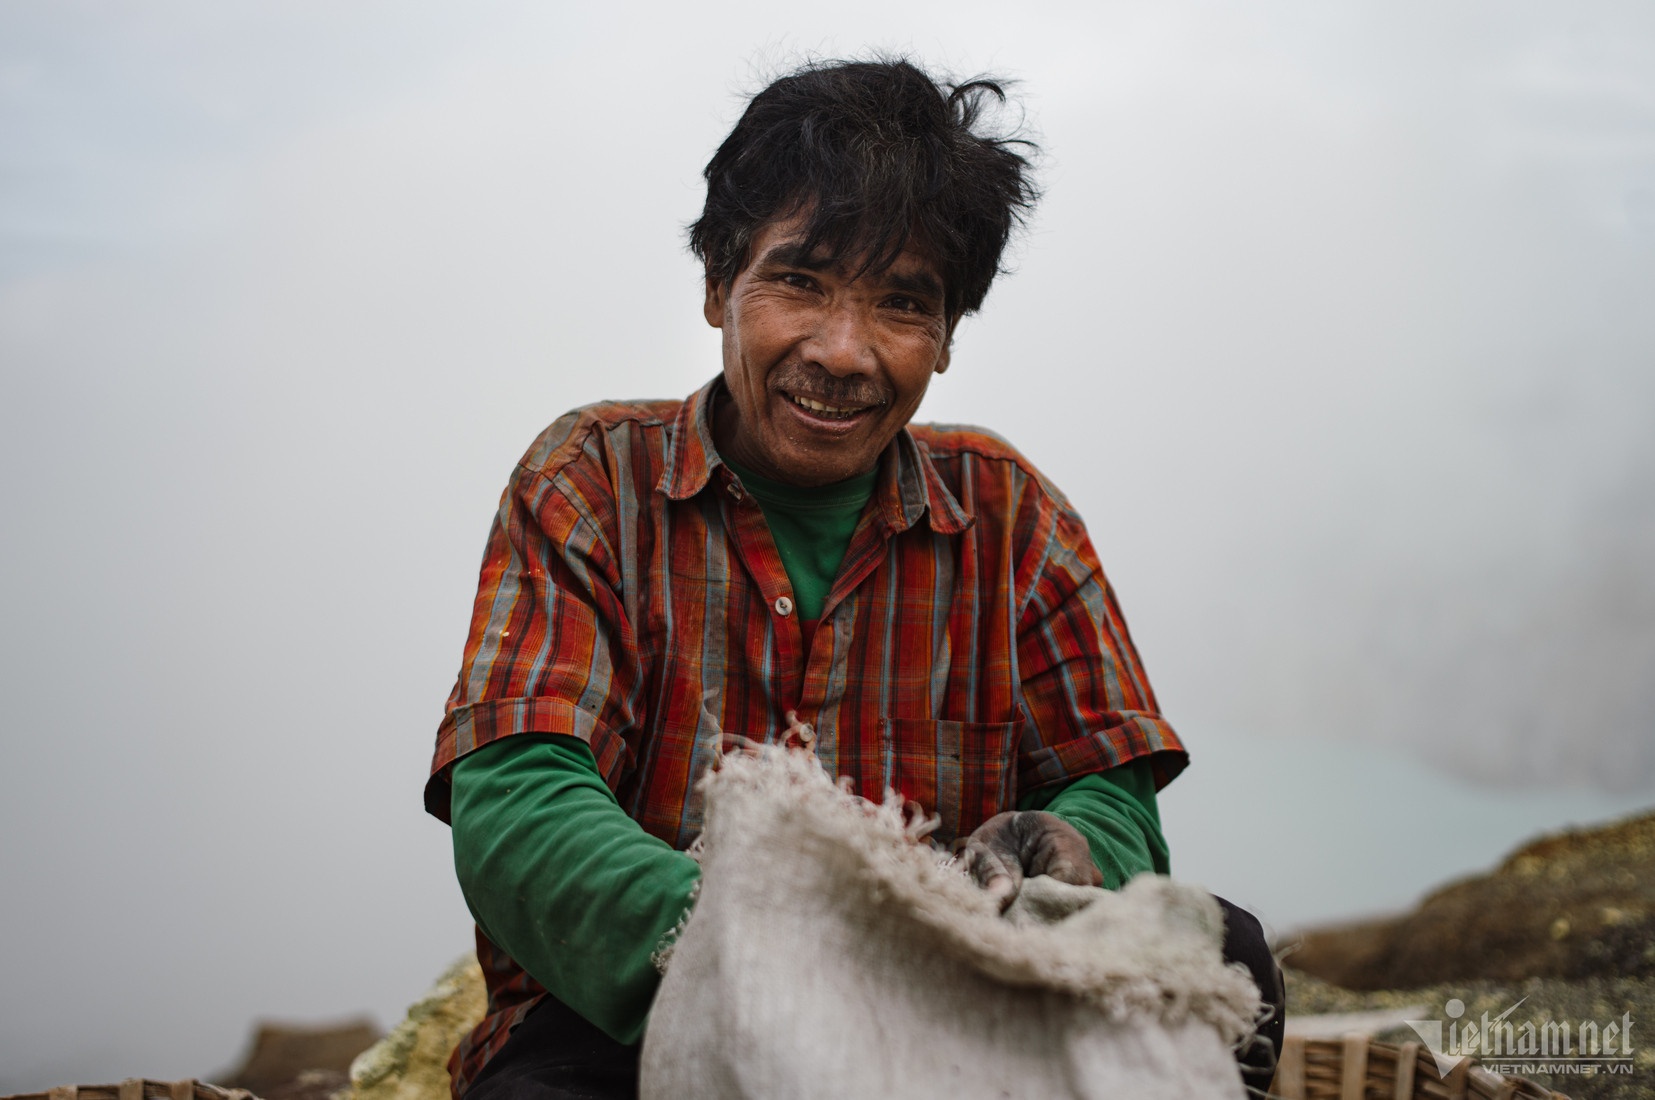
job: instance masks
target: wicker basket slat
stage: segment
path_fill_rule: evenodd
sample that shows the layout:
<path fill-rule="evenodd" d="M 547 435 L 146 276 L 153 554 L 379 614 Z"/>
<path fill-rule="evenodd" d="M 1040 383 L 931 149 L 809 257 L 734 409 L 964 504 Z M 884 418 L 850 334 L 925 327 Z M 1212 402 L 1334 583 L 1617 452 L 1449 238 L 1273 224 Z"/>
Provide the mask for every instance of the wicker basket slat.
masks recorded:
<path fill-rule="evenodd" d="M 1471 1062 L 1469 1058 L 1461 1058 L 1450 1070 L 1444 1079 L 1449 1100 L 1466 1100 L 1468 1089 Z"/>
<path fill-rule="evenodd" d="M 1393 1100 L 1411 1100 L 1415 1095 L 1415 1085 L 1416 1069 L 1421 1045 L 1417 1042 L 1406 1042 L 1398 1049 L 1395 1059 L 1395 1073 L 1393 1093 Z"/>
<path fill-rule="evenodd" d="M 1507 1100 L 1510 1094 L 1503 1091 L 1509 1080 L 1476 1065 L 1470 1065 L 1467 1071 L 1468 1081 L 1472 1087 L 1472 1094 L 1479 1097 L 1487 1096 L 1494 1100 Z"/>
<path fill-rule="evenodd" d="M 1342 1055 L 1340 1100 L 1363 1100 L 1368 1074 L 1368 1060 L 1369 1038 L 1358 1032 L 1345 1036 Z"/>
<path fill-rule="evenodd" d="M 1286 1100 L 1306 1100 L 1305 1064 L 1306 1039 L 1292 1035 L 1285 1037 L 1279 1059 L 1272 1092 Z"/>

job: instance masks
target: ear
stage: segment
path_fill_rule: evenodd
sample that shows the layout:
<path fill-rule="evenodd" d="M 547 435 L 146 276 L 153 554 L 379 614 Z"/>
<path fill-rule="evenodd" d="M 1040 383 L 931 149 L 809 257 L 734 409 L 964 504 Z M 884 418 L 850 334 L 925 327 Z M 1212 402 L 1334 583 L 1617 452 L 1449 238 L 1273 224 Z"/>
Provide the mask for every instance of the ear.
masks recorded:
<path fill-rule="evenodd" d="M 716 278 L 709 273 L 705 278 L 704 318 L 711 327 L 722 329 L 729 286 L 727 282 Z"/>
<path fill-rule="evenodd" d="M 948 322 L 944 345 L 939 358 L 934 368 L 934 373 L 939 374 L 945 373 L 951 361 L 952 340 L 957 318 L 951 318 Z"/>

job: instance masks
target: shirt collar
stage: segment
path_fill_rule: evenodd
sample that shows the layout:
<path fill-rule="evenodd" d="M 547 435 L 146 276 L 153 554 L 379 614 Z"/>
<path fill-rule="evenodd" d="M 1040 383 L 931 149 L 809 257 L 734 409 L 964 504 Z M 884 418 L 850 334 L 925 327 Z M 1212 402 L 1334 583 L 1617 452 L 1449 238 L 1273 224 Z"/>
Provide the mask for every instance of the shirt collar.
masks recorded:
<path fill-rule="evenodd" d="M 963 532 L 975 522 L 975 516 L 965 510 L 943 481 L 930 456 L 929 449 L 904 426 L 882 457 L 880 475 L 875 493 L 887 530 L 893 533 L 906 530 L 918 522 L 922 515 L 928 515 L 931 528 L 937 533 L 953 535 Z"/>
<path fill-rule="evenodd" d="M 712 441 L 711 417 L 714 395 L 722 385 L 722 374 L 715 377 L 684 401 L 675 419 L 665 458 L 664 468 L 656 490 L 675 500 L 685 500 L 702 491 L 707 485 L 715 470 L 725 465 Z"/>
<path fill-rule="evenodd" d="M 926 513 L 933 531 L 951 535 L 961 533 L 974 523 L 976 517 L 964 509 L 943 481 L 930 456 L 928 448 L 904 427 L 881 457 L 880 474 L 874 492 L 874 502 L 888 534 L 909 529 Z M 703 491 L 715 475 L 729 480 L 734 477 L 714 445 L 711 424 L 713 403 L 724 382 L 721 374 L 696 391 L 682 405 L 676 417 L 657 490 L 674 500 L 685 500 Z"/>

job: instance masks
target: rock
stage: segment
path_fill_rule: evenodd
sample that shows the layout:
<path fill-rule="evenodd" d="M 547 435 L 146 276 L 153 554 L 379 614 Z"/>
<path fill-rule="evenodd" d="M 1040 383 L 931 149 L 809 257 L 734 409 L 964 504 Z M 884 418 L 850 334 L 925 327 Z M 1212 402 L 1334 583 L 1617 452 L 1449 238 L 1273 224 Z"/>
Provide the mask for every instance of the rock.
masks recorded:
<path fill-rule="evenodd" d="M 1590 829 L 1564 832 L 1533 841 L 1512 854 L 1494 872 L 1449 885 L 1429 895 L 1412 914 L 1310 930 L 1283 964 L 1353 990 L 1412 989 L 1444 982 L 1484 979 L 1511 983 L 1531 978 L 1655 977 L 1655 812 Z"/>
<path fill-rule="evenodd" d="M 353 1100 L 448 1100 L 451 1091 L 446 1061 L 456 1044 L 483 1017 L 487 1000 L 482 975 L 474 955 L 458 959 L 423 997 L 410 1008 L 405 1018 L 381 1041 L 361 1054 L 349 1068 Z"/>
<path fill-rule="evenodd" d="M 233 1087 L 243 1088 L 261 1097 L 272 1098 L 296 1083 L 306 1072 L 330 1072 L 342 1079 L 355 1057 L 380 1039 L 382 1032 L 372 1020 L 358 1018 L 334 1024 L 317 1025 L 265 1022 L 257 1024 L 251 1050 L 239 1068 L 222 1073 L 216 1079 Z"/>
<path fill-rule="evenodd" d="M 349 1086 L 349 1077 L 345 1071 L 331 1070 L 308 1070 L 301 1073 L 294 1079 L 265 1093 L 259 1100 L 331 1100 L 335 1095 Z"/>

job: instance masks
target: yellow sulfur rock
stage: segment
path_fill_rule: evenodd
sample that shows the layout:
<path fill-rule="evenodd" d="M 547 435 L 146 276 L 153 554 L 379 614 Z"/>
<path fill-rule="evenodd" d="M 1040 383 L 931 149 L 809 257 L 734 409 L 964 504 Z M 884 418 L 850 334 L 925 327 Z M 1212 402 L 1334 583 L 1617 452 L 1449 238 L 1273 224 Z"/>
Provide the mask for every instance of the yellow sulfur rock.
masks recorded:
<path fill-rule="evenodd" d="M 446 1065 L 450 1053 L 461 1037 L 483 1017 L 486 1000 L 482 975 L 475 957 L 468 955 L 456 961 L 421 999 L 409 1008 L 407 1015 L 385 1038 L 361 1054 L 350 1066 L 350 1100 L 448 1100 L 451 1089 Z"/>

